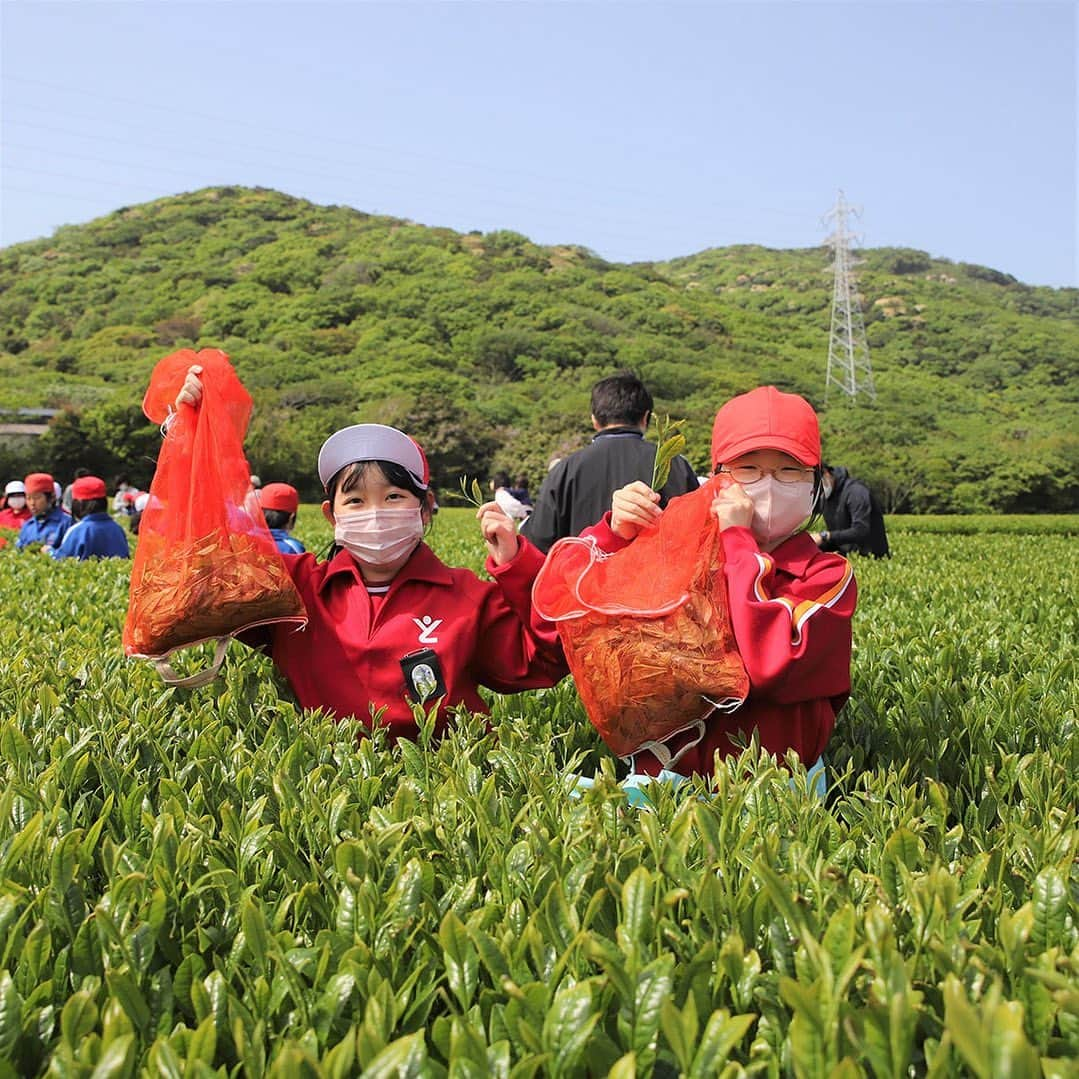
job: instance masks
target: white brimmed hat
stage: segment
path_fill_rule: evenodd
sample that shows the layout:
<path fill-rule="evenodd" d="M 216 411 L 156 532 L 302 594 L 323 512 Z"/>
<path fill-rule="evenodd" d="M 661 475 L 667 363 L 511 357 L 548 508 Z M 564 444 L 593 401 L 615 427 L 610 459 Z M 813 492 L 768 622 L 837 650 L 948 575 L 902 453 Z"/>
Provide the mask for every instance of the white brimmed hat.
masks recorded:
<path fill-rule="evenodd" d="M 26 490 L 25 483 L 22 481 L 14 480 L 7 483 L 4 490 L 4 495 L 19 494 L 26 494 Z"/>
<path fill-rule="evenodd" d="M 337 431 L 324 442 L 318 455 L 318 473 L 323 486 L 327 487 L 331 479 L 345 466 L 360 461 L 385 461 L 398 464 L 409 472 L 420 489 L 427 490 L 429 483 L 429 470 L 426 458 L 418 443 L 397 429 L 379 424 L 358 424 Z"/>

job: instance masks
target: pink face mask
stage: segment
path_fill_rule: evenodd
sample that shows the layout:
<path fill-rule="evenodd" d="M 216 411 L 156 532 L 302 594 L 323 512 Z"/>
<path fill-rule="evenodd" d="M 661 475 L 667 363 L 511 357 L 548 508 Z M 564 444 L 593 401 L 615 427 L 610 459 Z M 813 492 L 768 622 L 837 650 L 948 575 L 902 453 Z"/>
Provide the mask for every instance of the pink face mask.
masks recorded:
<path fill-rule="evenodd" d="M 763 548 L 771 548 L 797 531 L 808 519 L 812 513 L 813 485 L 809 481 L 790 484 L 779 483 L 773 476 L 764 476 L 759 480 L 741 486 L 754 503 L 754 512 L 751 529 Z"/>
<path fill-rule="evenodd" d="M 351 553 L 357 561 L 374 566 L 388 565 L 409 554 L 422 537 L 424 526 L 421 508 L 415 507 L 362 510 L 345 514 L 337 519 L 334 533 L 336 542 Z"/>

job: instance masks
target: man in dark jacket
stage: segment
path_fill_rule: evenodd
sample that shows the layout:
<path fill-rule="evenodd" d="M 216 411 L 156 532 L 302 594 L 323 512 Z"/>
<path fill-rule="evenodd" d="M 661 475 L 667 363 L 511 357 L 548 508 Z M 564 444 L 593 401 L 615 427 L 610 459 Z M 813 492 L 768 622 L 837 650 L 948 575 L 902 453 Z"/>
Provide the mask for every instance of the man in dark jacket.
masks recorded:
<path fill-rule="evenodd" d="M 644 438 L 651 416 L 654 401 L 644 385 L 634 375 L 622 372 L 595 383 L 591 397 L 591 418 L 596 434 L 591 444 L 558 462 L 546 475 L 529 518 L 523 524 L 520 532 L 544 553 L 560 538 L 572 536 L 597 523 L 610 508 L 613 492 L 634 481 L 651 482 L 657 446 Z M 661 508 L 672 498 L 698 488 L 698 480 L 689 462 L 681 455 L 672 461 L 669 479 L 661 491 Z"/>
<path fill-rule="evenodd" d="M 890 557 L 882 510 L 878 500 L 865 483 L 851 476 L 845 468 L 822 464 L 822 508 L 827 530 L 812 535 L 822 550 L 848 554 L 852 551 L 877 558 Z"/>

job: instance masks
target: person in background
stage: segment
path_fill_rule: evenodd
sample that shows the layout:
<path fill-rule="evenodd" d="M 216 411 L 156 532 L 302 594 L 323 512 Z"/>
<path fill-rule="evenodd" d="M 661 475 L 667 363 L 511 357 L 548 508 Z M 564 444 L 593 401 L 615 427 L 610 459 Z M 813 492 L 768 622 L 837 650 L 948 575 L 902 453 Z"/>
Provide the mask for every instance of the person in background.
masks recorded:
<path fill-rule="evenodd" d="M 822 510 L 827 528 L 823 531 L 812 533 L 812 537 L 822 551 L 836 551 L 846 555 L 852 552 L 877 558 L 891 557 L 885 528 L 883 510 L 878 500 L 866 484 L 850 475 L 846 468 L 831 466 L 825 463 L 822 467 Z"/>
<path fill-rule="evenodd" d="M 111 510 L 113 514 L 130 517 L 134 511 L 133 499 L 137 492 L 135 487 L 130 483 L 127 474 L 120 474 L 115 479 L 114 484 L 115 492 L 113 497 Z"/>
<path fill-rule="evenodd" d="M 150 493 L 143 491 L 138 494 L 134 502 L 134 512 L 129 521 L 129 530 L 134 536 L 138 534 L 143 514 L 151 498 Z"/>
<path fill-rule="evenodd" d="M 427 460 L 418 443 L 400 430 L 379 424 L 357 424 L 338 430 L 323 443 L 318 456 L 318 475 L 327 495 L 321 512 L 334 529 L 335 542 L 327 560 L 319 561 L 311 552 L 282 559 L 306 607 L 308 621 L 303 628 L 269 625 L 241 635 L 242 642 L 266 650 L 304 709 L 322 709 L 339 720 L 355 721 L 358 736 L 382 725 L 392 741 L 418 738 L 420 728 L 414 706 L 436 713 L 435 734 L 453 723 L 457 705 L 481 714 L 487 710 L 479 686 L 506 693 L 555 685 L 567 671 L 556 628 L 533 613 L 530 591 L 544 557 L 516 534 L 513 524 L 494 502 L 485 503 L 475 515 L 488 552 L 486 581 L 469 570 L 446 566 L 423 541 L 433 501 Z M 203 394 L 200 365 L 193 365 L 176 399 L 175 408 L 199 407 Z"/>
<path fill-rule="evenodd" d="M 258 498 L 268 527 L 278 550 L 284 554 L 302 554 L 306 550 L 301 541 L 289 534 L 295 525 L 299 502 L 298 492 L 293 486 L 275 481 L 258 489 Z"/>
<path fill-rule="evenodd" d="M 75 470 L 72 483 L 70 483 L 63 489 L 61 499 L 61 506 L 68 513 L 72 513 L 72 502 L 73 496 L 72 492 L 75 480 L 90 475 L 90 470 L 84 467 L 80 467 Z"/>
<path fill-rule="evenodd" d="M 32 514 L 27 504 L 26 489 L 24 481 L 14 480 L 6 483 L 3 499 L 0 503 L 0 529 L 7 529 L 19 531 Z"/>
<path fill-rule="evenodd" d="M 591 397 L 591 421 L 596 434 L 590 445 L 560 460 L 549 470 L 536 497 L 533 512 L 520 531 L 544 553 L 560 538 L 574 536 L 599 521 L 610 507 L 613 492 L 636 481 L 651 483 L 657 447 L 644 438 L 652 413 L 653 399 L 637 376 L 624 372 L 602 379 L 593 386 Z M 680 455 L 672 461 L 668 481 L 660 493 L 660 507 L 664 507 L 670 499 L 696 489 L 699 485 L 690 463 Z"/>
<path fill-rule="evenodd" d="M 533 507 L 533 501 L 529 494 L 527 477 L 523 476 L 519 476 L 515 481 L 513 486 L 509 488 L 509 493 L 522 504 L 530 509 Z"/>
<path fill-rule="evenodd" d="M 88 474 L 72 483 L 72 509 L 75 522 L 67 531 L 59 545 L 51 549 L 52 558 L 59 560 L 70 558 L 84 560 L 92 558 L 129 557 L 129 547 L 125 530 L 108 514 L 108 496 L 105 480 Z"/>
<path fill-rule="evenodd" d="M 22 526 L 16 544 L 19 550 L 35 544 L 41 545 L 47 552 L 59 545 L 70 527 L 74 524 L 73 518 L 59 507 L 53 477 L 47 473 L 31 473 L 24 481 L 28 506 L 32 515 Z"/>
<path fill-rule="evenodd" d="M 518 498 L 510 488 L 510 479 L 508 474 L 504 472 L 497 472 L 490 483 L 491 488 L 494 493 L 494 500 L 508 517 L 515 521 L 525 521 L 531 513 L 531 505 L 527 505 Z"/>
<path fill-rule="evenodd" d="M 820 460 L 819 425 L 811 405 L 801 397 L 766 385 L 731 399 L 716 412 L 712 441 L 712 465 L 721 482 L 711 508 L 719 524 L 730 619 L 737 647 L 750 679 L 750 695 L 734 713 L 714 713 L 706 721 L 704 736 L 684 732 L 667 743 L 680 776 L 712 774 L 714 757 L 738 752 L 737 740 L 758 731 L 761 748 L 781 758 L 793 748 L 810 772 L 815 789 L 823 794 L 824 774 L 821 756 L 850 690 L 851 622 L 858 592 L 850 563 L 840 555 L 821 553 L 805 529 L 813 512 Z M 614 551 L 626 546 L 661 513 L 658 494 L 640 481 L 616 491 L 610 514 L 588 532 L 603 550 Z M 635 756 L 635 771 L 658 776 L 664 766 L 653 752 L 644 749 Z"/>
<path fill-rule="evenodd" d="M 250 474 L 250 483 L 253 490 L 258 491 L 260 490 L 262 485 L 260 477 L 255 474 Z"/>

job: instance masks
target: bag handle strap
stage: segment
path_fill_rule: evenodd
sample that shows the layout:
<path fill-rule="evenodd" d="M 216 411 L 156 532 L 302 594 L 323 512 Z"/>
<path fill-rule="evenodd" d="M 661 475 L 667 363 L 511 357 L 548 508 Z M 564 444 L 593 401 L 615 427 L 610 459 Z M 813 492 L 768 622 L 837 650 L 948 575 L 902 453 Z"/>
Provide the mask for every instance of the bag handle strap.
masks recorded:
<path fill-rule="evenodd" d="M 628 760 L 631 770 L 635 771 L 635 755 L 644 750 L 652 753 L 660 763 L 663 769 L 668 769 L 680 759 L 687 751 L 695 746 L 705 737 L 705 724 L 703 718 L 672 732 L 666 737 L 669 740 L 686 731 L 695 730 L 697 736 L 689 741 L 677 751 L 673 753 L 665 741 L 657 741 L 651 740 L 643 743 L 627 758 L 622 758 Z"/>
<path fill-rule="evenodd" d="M 163 681 L 170 686 L 178 688 L 197 688 L 207 685 L 216 678 L 222 665 L 230 638 L 226 636 L 218 638 L 213 659 L 209 668 L 186 677 L 180 676 L 166 659 L 154 659 L 154 664 Z"/>

